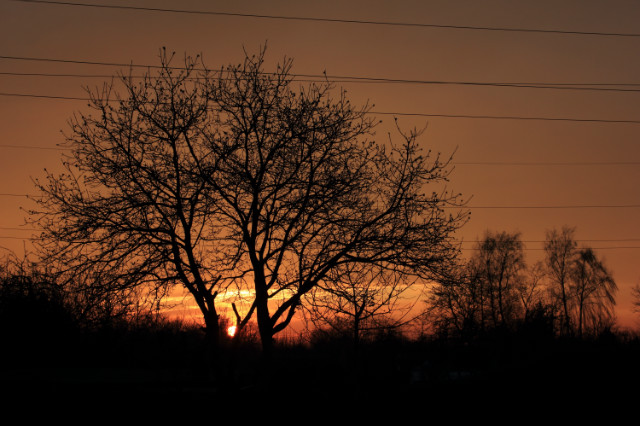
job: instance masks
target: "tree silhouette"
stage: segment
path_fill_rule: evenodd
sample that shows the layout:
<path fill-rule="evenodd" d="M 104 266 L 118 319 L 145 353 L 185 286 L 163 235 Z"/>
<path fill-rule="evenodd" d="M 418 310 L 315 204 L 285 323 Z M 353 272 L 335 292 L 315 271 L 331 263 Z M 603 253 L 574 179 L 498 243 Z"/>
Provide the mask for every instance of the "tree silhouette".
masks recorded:
<path fill-rule="evenodd" d="M 560 231 L 555 229 L 548 231 L 544 247 L 546 255 L 545 259 L 547 272 L 551 282 L 551 291 L 555 302 L 559 305 L 560 315 L 560 329 L 562 333 L 567 334 L 573 332 L 572 316 L 570 312 L 570 302 L 572 297 L 570 288 L 572 264 L 577 245 L 574 238 L 575 229 L 564 226 Z"/>
<path fill-rule="evenodd" d="M 420 292 L 410 298 L 409 292 L 414 288 L 415 281 L 390 271 L 373 268 L 368 264 L 352 264 L 330 272 L 327 278 L 310 292 L 305 300 L 307 322 L 319 330 L 326 326 L 334 334 L 346 336 L 352 340 L 356 356 L 358 351 L 360 341 L 365 337 L 388 330 L 396 329 L 408 323 L 413 319 L 410 314 Z"/>
<path fill-rule="evenodd" d="M 375 125 L 368 106 L 355 108 L 341 91 L 334 97 L 329 81 L 299 85 L 290 73 L 292 61 L 286 58 L 272 74 L 264 71 L 264 48 L 256 55 L 246 55 L 242 63 L 225 67 L 214 74 L 188 57 L 180 69 L 170 67 L 170 57 L 163 53 L 157 74 L 148 73 L 138 84 L 132 77 L 122 77 L 123 95 L 110 86 L 90 96 L 95 115 L 80 115 L 73 120 L 69 139 L 74 155 L 66 160 L 67 174 L 49 175 L 47 183 L 37 183 L 43 194 L 38 214 L 47 259 L 57 261 L 67 273 L 84 275 L 86 284 L 101 291 L 115 291 L 144 286 L 154 291 L 179 284 L 190 291 L 203 314 L 208 332 L 215 344 L 219 332 L 216 299 L 222 292 L 228 298 L 238 294 L 234 308 L 240 328 L 255 314 L 264 352 L 270 355 L 275 334 L 287 328 L 307 293 L 345 265 L 365 263 L 393 273 L 426 277 L 436 273 L 457 254 L 449 236 L 465 222 L 468 214 L 443 208 L 460 206 L 460 195 L 447 192 L 440 184 L 446 182 L 451 169 L 438 155 L 422 154 L 417 141 L 420 132 L 400 133 L 401 144 L 371 142 Z"/>
<path fill-rule="evenodd" d="M 517 291 L 521 286 L 526 265 L 524 259 L 523 244 L 520 239 L 520 235 L 503 232 L 496 234 L 488 233 L 479 245 L 477 250 L 472 257 L 470 263 L 472 278 L 482 289 L 480 293 L 483 301 L 483 320 L 488 319 L 494 327 L 501 326 L 509 326 L 519 315 L 520 305 Z"/>
<path fill-rule="evenodd" d="M 534 268 L 531 276 L 528 276 L 526 264 L 524 259 L 523 244 L 518 233 L 511 234 L 506 232 L 493 233 L 488 232 L 478 244 L 469 260 L 457 266 L 432 287 L 428 305 L 428 314 L 434 321 L 436 328 L 442 331 L 452 330 L 464 336 L 470 337 L 479 332 L 494 328 L 513 328 L 542 302 L 539 267 Z"/>
<path fill-rule="evenodd" d="M 182 68 L 170 67 L 171 56 L 162 50 L 157 73 L 147 72 L 141 80 L 124 75 L 117 80 L 88 92 L 90 113 L 77 113 L 70 121 L 70 131 L 66 138 L 72 154 L 63 156 L 64 173 L 47 173 L 45 181 L 35 180 L 41 196 L 34 198 L 40 207 L 30 213 L 42 230 L 38 246 L 44 263 L 55 266 L 61 281 L 75 287 L 72 293 L 82 298 L 86 305 L 101 304 L 106 300 L 118 303 L 134 299 L 155 301 L 176 285 L 189 291 L 202 312 L 211 347 L 217 347 L 219 332 L 215 300 L 224 283 L 219 274 L 224 270 L 225 261 L 209 240 L 217 230 L 211 219 L 215 207 L 192 156 L 192 150 L 206 150 L 206 141 L 209 137 L 211 116 L 210 101 L 202 85 L 193 77 L 207 78 L 207 71 L 196 71 L 196 59 L 186 58 Z"/>
<path fill-rule="evenodd" d="M 632 292 L 634 309 L 635 312 L 640 312 L 640 283 L 638 283 L 632 288 Z"/>
<path fill-rule="evenodd" d="M 585 332 L 597 333 L 612 325 L 614 318 L 615 297 L 617 286 L 610 272 L 591 248 L 577 248 L 573 228 L 565 227 L 560 230 L 549 231 L 545 243 L 545 260 L 527 269 L 524 259 L 523 245 L 518 234 L 498 233 L 488 233 L 477 246 L 469 261 L 458 266 L 432 287 L 428 305 L 428 312 L 437 328 L 444 331 L 454 330 L 465 336 L 491 328 L 501 327 L 512 329 L 523 322 L 540 320 L 547 324 L 555 325 L 560 334 L 582 337 Z"/>
<path fill-rule="evenodd" d="M 290 60 L 285 60 L 273 75 L 264 73 L 264 51 L 257 56 L 245 58 L 243 63 L 223 70 L 230 78 L 208 81 L 210 93 L 220 111 L 216 125 L 220 132 L 215 142 L 221 151 L 229 153 L 211 173 L 203 173 L 219 202 L 220 216 L 227 231 L 226 242 L 234 244 L 232 250 L 255 296 L 249 310 L 255 309 L 264 351 L 269 353 L 274 335 L 287 327 L 307 293 L 330 278 L 330 273 L 352 263 L 363 263 L 400 274 L 432 274 L 455 256 L 455 249 L 449 242 L 450 235 L 464 223 L 467 214 L 445 212 L 443 208 L 459 203 L 459 195 L 444 192 L 439 185 L 426 194 L 427 185 L 445 182 L 450 170 L 447 162 L 421 153 L 417 142 L 418 132 L 400 133 L 402 144 L 398 146 L 390 142 L 386 146 L 369 141 L 375 125 L 367 107 L 355 108 L 342 92 L 332 98 L 332 85 L 326 82 L 298 88 L 293 84 Z"/>
<path fill-rule="evenodd" d="M 596 333 L 612 326 L 614 318 L 615 294 L 617 290 L 617 286 L 610 273 L 602 261 L 598 259 L 591 248 L 583 248 L 578 251 L 575 263 L 574 276 L 577 332 L 580 337 L 586 329 Z"/>
<path fill-rule="evenodd" d="M 617 286 L 610 272 L 590 247 L 578 248 L 574 238 L 575 228 L 563 227 L 561 231 L 553 230 L 548 232 L 545 245 L 547 270 L 550 278 L 550 284 L 553 303 L 559 308 L 561 320 L 560 329 L 562 333 L 580 336 L 586 331 L 597 333 L 603 329 L 611 326 L 614 317 L 615 295 L 617 291 Z"/>

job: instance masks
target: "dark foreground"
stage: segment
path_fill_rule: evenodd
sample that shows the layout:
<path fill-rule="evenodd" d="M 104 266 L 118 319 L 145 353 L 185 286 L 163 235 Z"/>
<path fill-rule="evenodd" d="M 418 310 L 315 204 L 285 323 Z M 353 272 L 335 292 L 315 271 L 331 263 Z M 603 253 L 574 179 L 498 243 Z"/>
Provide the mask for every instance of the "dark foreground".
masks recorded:
<path fill-rule="evenodd" d="M 410 341 L 393 335 L 363 344 L 356 351 L 348 342 L 327 340 L 310 345 L 280 345 L 269 363 L 265 364 L 256 345 L 248 343 L 236 348 L 227 347 L 215 370 L 209 369 L 199 334 L 182 332 L 162 335 L 136 334 L 114 334 L 77 341 L 47 342 L 3 349 L 2 371 L 3 409 L 47 410 L 53 416 L 78 410 L 108 413 L 131 410 L 159 413 L 168 410 L 223 412 L 257 413 L 264 409 L 282 414 L 298 412 L 323 416 L 330 412 L 380 414 L 418 412 L 423 419 L 429 412 L 459 416 L 501 417 L 517 411 L 519 416 L 544 418 L 561 414 L 573 419 L 598 415 L 610 418 L 634 410 L 640 400 L 640 338 L 609 333 L 596 339 L 535 338 L 513 335 L 489 336 L 469 342 L 432 339 Z"/>

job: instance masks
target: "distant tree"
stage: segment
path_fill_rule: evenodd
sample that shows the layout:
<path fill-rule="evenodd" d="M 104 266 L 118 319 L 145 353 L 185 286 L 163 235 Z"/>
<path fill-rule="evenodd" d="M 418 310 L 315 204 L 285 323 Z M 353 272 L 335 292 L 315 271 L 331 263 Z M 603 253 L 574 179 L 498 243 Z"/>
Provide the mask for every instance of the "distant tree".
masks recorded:
<path fill-rule="evenodd" d="M 615 297 L 617 286 L 610 272 L 591 248 L 578 248 L 574 237 L 575 229 L 564 227 L 561 231 L 553 230 L 548 232 L 545 245 L 547 270 L 550 281 L 550 288 L 553 300 L 561 314 L 560 331 L 565 334 L 581 336 L 587 331 L 595 333 L 612 325 L 614 318 Z"/>
<path fill-rule="evenodd" d="M 636 312 L 640 312 L 640 283 L 638 283 L 632 288 L 632 292 L 634 309 Z"/>
<path fill-rule="evenodd" d="M 440 184 L 446 182 L 451 169 L 439 156 L 422 155 L 418 143 L 419 132 L 401 133 L 401 145 L 370 142 L 375 124 L 368 107 L 355 108 L 341 91 L 333 98 L 331 84 L 327 81 L 298 86 L 290 73 L 292 62 L 286 59 L 273 73 L 264 71 L 264 49 L 256 56 L 247 55 L 241 64 L 224 67 L 215 75 L 189 57 L 180 68 L 170 66 L 170 57 L 163 53 L 159 70 L 138 82 L 132 77 L 121 77 L 122 94 L 109 84 L 99 93 L 90 93 L 94 115 L 81 114 L 71 122 L 70 146 L 74 153 L 66 160 L 67 174 L 49 175 L 46 183 L 38 183 L 40 210 L 35 213 L 44 231 L 42 248 L 48 261 L 56 262 L 67 275 L 81 275 L 90 288 L 105 292 L 146 288 L 151 295 L 177 285 L 188 289 L 202 312 L 210 339 L 215 346 L 220 333 L 217 297 L 232 290 L 249 298 L 245 310 L 234 309 L 241 329 L 255 313 L 264 353 L 271 353 L 274 335 L 286 328 L 304 300 L 304 296 L 345 265 L 363 263 L 402 275 L 428 276 L 434 274 L 457 254 L 449 236 L 465 222 L 468 214 L 444 209 L 459 206 L 460 196 L 444 191 Z"/>
<path fill-rule="evenodd" d="M 577 247 L 577 243 L 574 238 L 575 229 L 565 226 L 559 231 L 555 229 L 548 231 L 544 246 L 545 254 L 546 269 L 551 285 L 550 289 L 554 302 L 558 307 L 560 322 L 560 331 L 565 334 L 573 332 L 571 309 L 572 292 L 571 285 L 572 267 Z"/>
<path fill-rule="evenodd" d="M 612 326 L 614 319 L 615 295 L 617 291 L 617 286 L 610 272 L 590 247 L 579 250 L 575 261 L 573 281 L 575 294 L 577 334 L 581 337 L 586 329 L 596 333 Z"/>
<path fill-rule="evenodd" d="M 76 321 L 75 314 L 67 299 L 64 288 L 57 284 L 54 277 L 50 276 L 25 260 L 19 259 L 12 255 L 0 260 L 0 322 L 5 338 L 8 331 L 17 330 L 23 339 L 38 340 L 34 334 L 46 334 L 62 322 L 66 323 L 65 326 L 75 326 Z"/>
<path fill-rule="evenodd" d="M 468 262 L 465 262 L 452 268 L 431 286 L 427 302 L 426 320 L 431 323 L 437 332 L 442 333 L 453 332 L 464 337 L 470 337 L 484 328 L 484 317 L 482 291 L 481 286 L 477 285 L 477 281 L 471 279 Z"/>
<path fill-rule="evenodd" d="M 544 265 L 541 261 L 528 268 L 516 285 L 516 291 L 522 308 L 524 320 L 527 322 L 532 315 L 538 315 L 542 311 L 548 310 L 547 288 L 544 284 L 545 272 Z"/>
<path fill-rule="evenodd" d="M 458 267 L 432 287 L 431 294 L 428 302 L 430 315 L 435 321 L 438 328 L 454 329 L 459 333 L 466 335 L 491 328 L 502 327 L 508 328 L 513 326 L 534 303 L 537 281 L 527 281 L 522 241 L 519 234 L 495 233 L 488 232 L 476 246 L 474 252 L 468 261 Z"/>
<path fill-rule="evenodd" d="M 481 289 L 483 312 L 483 320 L 489 320 L 494 327 L 500 326 L 509 327 L 515 319 L 519 317 L 521 308 L 518 291 L 524 278 L 523 273 L 526 268 L 524 257 L 523 244 L 518 233 L 511 234 L 504 232 L 495 234 L 487 233 L 482 242 L 478 246 L 470 261 L 472 278 Z"/>
<path fill-rule="evenodd" d="M 409 291 L 414 289 L 415 281 L 393 272 L 371 267 L 367 264 L 350 264 L 341 269 L 331 271 L 327 278 L 312 290 L 305 299 L 305 313 L 309 323 L 315 328 L 327 327 L 335 334 L 344 334 L 351 338 L 356 353 L 362 338 L 373 337 L 383 331 L 401 327 L 412 321 L 411 311 L 421 293 L 417 288 L 417 294 L 410 296 Z"/>
<path fill-rule="evenodd" d="M 518 234 L 498 233 L 488 233 L 479 244 L 469 260 L 456 268 L 432 287 L 428 303 L 428 314 L 438 330 L 454 330 L 461 335 L 472 335 L 478 331 L 498 327 L 513 328 L 532 321 L 544 323 L 544 327 L 554 328 L 561 334 L 581 337 L 586 333 L 597 333 L 611 326 L 614 320 L 615 297 L 617 286 L 610 272 L 591 248 L 578 248 L 572 228 L 565 227 L 560 230 L 549 231 L 545 243 L 545 260 L 527 269 L 524 258 L 523 245 Z"/>

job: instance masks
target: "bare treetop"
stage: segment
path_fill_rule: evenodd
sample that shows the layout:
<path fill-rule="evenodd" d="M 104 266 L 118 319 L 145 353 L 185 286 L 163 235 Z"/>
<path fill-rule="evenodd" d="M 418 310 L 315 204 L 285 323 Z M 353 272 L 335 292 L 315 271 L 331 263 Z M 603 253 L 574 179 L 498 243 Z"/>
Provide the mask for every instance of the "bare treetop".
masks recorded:
<path fill-rule="evenodd" d="M 273 335 L 287 327 L 307 293 L 346 265 L 363 263 L 400 274 L 426 278 L 436 275 L 458 254 L 451 235 L 467 220 L 467 213 L 443 209 L 461 204 L 460 195 L 447 192 L 444 186 L 451 170 L 447 160 L 420 149 L 418 131 L 398 132 L 399 142 L 374 142 L 375 122 L 367 106 L 355 107 L 327 81 L 301 86 L 294 85 L 290 73 L 292 62 L 286 59 L 272 74 L 264 71 L 264 49 L 214 74 L 188 57 L 183 68 L 171 68 L 168 55 L 161 55 L 161 69 L 138 82 L 126 77 L 121 78 L 122 93 L 110 86 L 91 96 L 92 115 L 81 114 L 72 121 L 69 139 L 75 155 L 67 160 L 67 175 L 49 175 L 47 183 L 37 183 L 43 194 L 39 216 L 47 259 L 59 262 L 71 271 L 101 271 L 111 279 L 82 284 L 121 288 L 139 285 L 182 285 L 191 292 L 203 313 L 208 329 L 217 335 L 216 297 L 231 284 L 249 290 L 250 300 L 244 311 L 235 310 L 241 327 L 256 313 L 264 351 L 270 351 Z"/>

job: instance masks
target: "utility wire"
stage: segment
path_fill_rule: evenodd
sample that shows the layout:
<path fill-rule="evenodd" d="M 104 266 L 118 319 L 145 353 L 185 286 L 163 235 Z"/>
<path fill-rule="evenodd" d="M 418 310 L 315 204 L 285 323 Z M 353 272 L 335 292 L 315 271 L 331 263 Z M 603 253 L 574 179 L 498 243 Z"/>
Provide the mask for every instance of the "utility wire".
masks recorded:
<path fill-rule="evenodd" d="M 611 246 L 607 247 L 591 247 L 591 249 L 596 250 L 607 250 L 630 249 L 640 249 L 640 246 Z M 38 241 L 42 239 L 35 237 L 27 237 L 5 236 L 0 236 L 0 239 L 10 239 L 26 241 Z M 522 250 L 527 251 L 542 251 L 546 249 L 542 248 L 535 248 L 523 247 Z M 461 248 L 461 250 L 470 251 L 477 251 L 482 249 L 480 248 Z"/>
<path fill-rule="evenodd" d="M 602 123 L 625 124 L 640 124 L 640 120 L 612 119 L 579 118 L 559 117 L 539 117 L 488 115 L 456 114 L 417 113 L 406 112 L 372 111 L 367 114 L 372 114 L 397 116 L 420 117 L 449 118 L 478 119 L 505 120 L 534 121 L 580 122 L 583 123 Z M 60 100 L 91 101 L 91 99 L 84 97 L 77 97 L 33 94 L 0 92 L 0 96 L 34 98 Z"/>
<path fill-rule="evenodd" d="M 458 165 L 467 166 L 529 166 L 533 167 L 538 166 L 552 166 L 556 167 L 575 166 L 636 166 L 640 165 L 640 161 L 621 161 L 599 162 L 485 162 L 477 161 L 473 162 L 453 161 L 449 164 L 456 166 Z M 48 150 L 59 150 L 57 151 L 71 150 L 72 148 L 38 146 L 28 145 L 18 145 L 0 144 L 0 148 L 23 149 Z"/>
<path fill-rule="evenodd" d="M 640 246 L 612 246 L 608 247 L 590 247 L 591 249 L 596 250 L 603 250 L 626 249 L 640 249 Z M 527 251 L 543 251 L 546 249 L 542 248 L 533 248 L 523 247 L 522 250 Z M 470 251 L 476 251 L 483 250 L 480 248 L 461 248 L 461 250 Z"/>
<path fill-rule="evenodd" d="M 492 205 L 484 206 L 444 206 L 440 208 L 453 209 L 587 209 L 610 208 L 640 208 L 640 204 L 629 204 L 607 205 L 593 204 L 595 205 L 543 205 L 521 206 L 490 206 Z"/>
<path fill-rule="evenodd" d="M 623 239 L 583 239 L 573 240 L 576 242 L 631 242 L 635 242 L 640 241 L 640 239 L 632 238 L 625 238 Z M 456 242 L 467 243 L 483 243 L 485 240 L 455 240 Z M 519 240 L 520 242 L 525 243 L 544 243 L 548 240 Z"/>
<path fill-rule="evenodd" d="M 560 167 L 569 166 L 636 166 L 640 165 L 640 161 L 628 161 L 624 162 L 620 161 L 600 162 L 485 162 L 477 161 L 473 162 L 453 161 L 452 160 L 451 165 L 492 166 L 556 166 Z M 47 150 L 56 150 L 60 151 L 67 150 L 71 150 L 72 148 L 38 146 L 28 145 L 16 145 L 0 144 L 0 148 L 24 149 Z"/>
<path fill-rule="evenodd" d="M 443 114 L 421 113 L 396 112 L 376 111 L 371 111 L 368 113 L 373 114 L 399 116 L 422 117 L 454 118 L 475 119 L 508 120 L 533 121 L 548 121 L 571 122 L 611 123 L 628 124 L 640 124 L 640 120 L 605 119 L 591 119 L 560 117 L 538 117 L 516 116 L 479 115 L 461 114 Z"/>
<path fill-rule="evenodd" d="M 578 243 L 593 242 L 639 242 L 640 238 L 624 238 L 622 239 L 578 239 L 573 241 Z M 0 230 L 6 230 L 29 231 L 41 231 L 41 229 L 34 228 L 8 227 L 0 227 Z M 483 243 L 485 240 L 465 240 L 457 239 L 452 242 L 465 243 Z M 527 244 L 532 243 L 544 243 L 548 240 L 520 240 L 520 242 Z"/>
<path fill-rule="evenodd" d="M 600 87 L 594 86 L 630 86 L 635 87 L 640 86 L 638 83 L 625 84 L 607 83 L 602 84 L 592 83 L 526 83 L 494 82 L 455 81 L 437 80 L 422 80 L 400 79 L 369 77 L 320 75 L 306 74 L 291 74 L 295 82 L 302 82 L 307 83 L 322 82 L 346 84 L 396 84 L 419 85 L 452 86 L 487 87 L 508 88 L 522 88 L 556 90 L 584 91 L 625 92 L 636 93 L 640 92 L 640 88 Z M 115 76 L 104 74 L 80 74 L 46 73 L 8 72 L 0 72 L 0 75 L 6 76 L 29 77 L 56 77 L 79 78 L 111 78 Z M 127 76 L 127 78 L 141 79 L 146 77 L 138 74 L 138 76 Z M 196 77 L 188 79 L 195 81 L 201 79 Z M 219 79 L 226 79 L 223 77 L 215 77 Z"/>
<path fill-rule="evenodd" d="M 0 59 L 30 61 L 45 62 L 64 63 L 85 65 L 106 66 L 140 68 L 164 68 L 160 65 L 150 65 L 127 63 L 108 62 L 100 61 L 77 60 L 67 59 L 52 58 L 30 57 L 18 56 L 0 55 Z M 187 68 L 183 67 L 178 67 L 173 66 L 165 68 L 176 70 L 183 70 Z M 196 70 L 204 71 L 204 69 L 198 69 Z"/>
<path fill-rule="evenodd" d="M 0 148 L 24 149 L 46 150 L 68 150 L 71 148 L 53 147 L 36 146 L 30 145 L 18 145 L 4 144 L 0 144 Z"/>
<path fill-rule="evenodd" d="M 612 86 L 640 87 L 640 83 L 626 83 L 562 82 L 483 82 L 461 81 L 428 80 L 358 76 L 327 75 L 323 74 L 294 74 L 290 77 L 297 78 L 309 78 L 318 81 L 334 80 L 338 82 L 385 83 L 435 85 L 458 85 L 504 87 L 570 90 L 593 90 L 635 92 L 640 91 L 640 89 L 617 88 Z M 150 68 L 164 68 L 159 65 L 155 65 L 82 60 L 34 57 L 0 55 L 0 59 L 43 62 L 66 63 L 82 65 L 112 66 L 117 67 Z M 3 72 L 0 75 L 29 76 L 88 77 L 110 78 L 114 75 L 37 73 Z M 165 66 L 169 69 L 184 70 L 186 67 Z M 274 73 L 263 72 L 262 75 L 270 75 Z M 133 76 L 133 78 L 141 78 L 144 76 Z M 205 71 L 201 67 L 196 71 Z M 610 86 L 608 87 L 593 87 L 595 86 Z M 216 77 L 221 80 L 225 77 Z M 199 79 L 195 76 L 194 80 Z"/>
<path fill-rule="evenodd" d="M 517 206 L 464 206 L 466 205 L 458 206 L 454 205 L 442 206 L 439 208 L 448 209 L 464 209 L 462 210 L 471 209 L 583 209 L 606 208 L 640 208 L 640 204 L 620 204 L 614 205 L 594 204 L 592 205 L 551 205 Z M 42 197 L 29 194 L 5 193 L 0 193 L 0 196 L 19 197 L 24 197 L 37 198 Z"/>
<path fill-rule="evenodd" d="M 630 162 L 617 162 L 613 161 L 609 162 L 459 162 L 453 161 L 450 165 L 493 166 L 558 166 L 562 167 L 567 166 L 633 166 L 640 165 L 640 162 L 628 161 Z"/>
<path fill-rule="evenodd" d="M 25 3 L 43 4 L 64 6 L 87 7 L 106 9 L 114 9 L 135 11 L 156 12 L 236 17 L 294 21 L 352 24 L 403 27 L 422 28 L 430 28 L 464 30 L 489 31 L 547 34 L 587 36 L 628 37 L 640 37 L 638 33 L 603 32 L 591 31 L 579 31 L 556 29 L 525 28 L 479 26 L 438 24 L 426 23 L 382 21 L 372 20 L 328 18 L 301 16 L 269 15 L 265 14 L 243 13 L 165 8 L 145 7 L 102 4 L 92 4 L 76 2 L 50 1 L 44 0 L 12 0 Z"/>
<path fill-rule="evenodd" d="M 37 98 L 46 99 L 68 100 L 85 101 L 90 101 L 90 99 L 85 97 L 73 97 L 67 96 L 45 95 L 34 94 L 14 93 L 0 92 L 0 96 L 17 97 Z"/>

